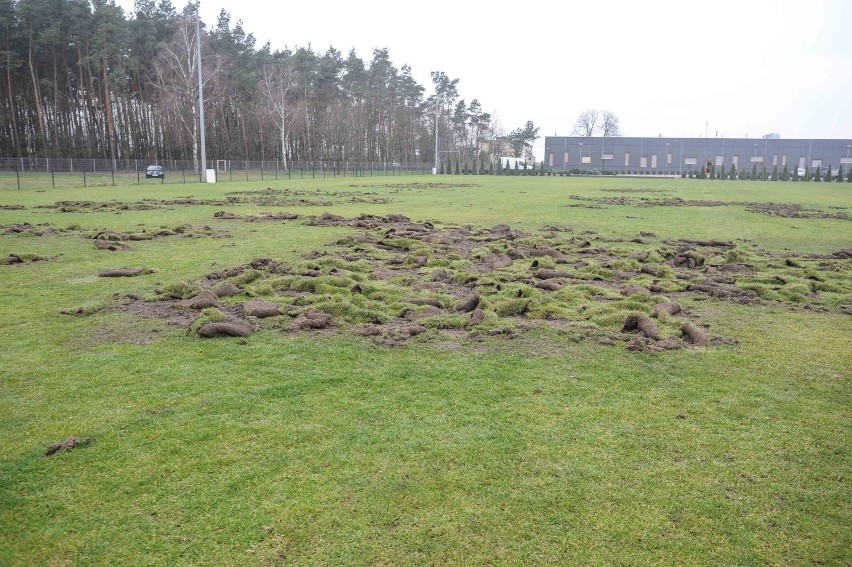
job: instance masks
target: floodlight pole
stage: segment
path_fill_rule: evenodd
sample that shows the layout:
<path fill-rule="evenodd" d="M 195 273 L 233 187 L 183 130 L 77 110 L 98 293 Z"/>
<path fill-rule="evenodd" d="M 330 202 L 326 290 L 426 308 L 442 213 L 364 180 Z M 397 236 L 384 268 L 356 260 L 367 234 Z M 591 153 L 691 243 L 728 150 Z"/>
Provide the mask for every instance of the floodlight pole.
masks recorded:
<path fill-rule="evenodd" d="M 206 150 L 205 127 L 204 104 L 202 72 L 200 22 L 200 0 L 196 2 L 196 28 L 197 50 L 198 83 L 199 99 L 199 120 L 200 142 L 201 164 L 199 175 L 200 175 L 200 182 L 204 182 L 206 171 Z"/>
<path fill-rule="evenodd" d="M 439 111 L 438 102 L 438 98 L 436 95 L 435 100 L 435 151 L 434 166 L 433 175 L 437 175 L 438 171 L 438 164 L 439 158 L 438 149 L 439 145 L 438 132 L 438 123 Z"/>

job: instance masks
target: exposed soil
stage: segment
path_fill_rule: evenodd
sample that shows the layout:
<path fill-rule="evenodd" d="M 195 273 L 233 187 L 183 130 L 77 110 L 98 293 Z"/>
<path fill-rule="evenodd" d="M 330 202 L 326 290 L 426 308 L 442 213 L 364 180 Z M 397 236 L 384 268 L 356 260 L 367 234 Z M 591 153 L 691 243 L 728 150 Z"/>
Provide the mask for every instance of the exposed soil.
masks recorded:
<path fill-rule="evenodd" d="M 13 265 L 28 264 L 26 263 L 40 262 L 48 260 L 48 258 L 42 256 L 31 254 L 23 254 L 11 253 L 4 259 L 0 259 L 0 264 Z"/>
<path fill-rule="evenodd" d="M 61 452 L 69 451 L 76 448 L 88 446 L 92 440 L 89 436 L 81 440 L 76 437 L 70 437 L 63 441 L 49 446 L 44 455 L 49 457 Z"/>
<path fill-rule="evenodd" d="M 199 328 L 198 332 L 198 336 L 205 338 L 243 337 L 248 337 L 253 333 L 253 329 L 247 325 L 231 322 L 212 322 L 206 324 Z"/>
<path fill-rule="evenodd" d="M 103 271 L 98 273 L 98 277 L 112 278 L 123 277 L 136 277 L 154 272 L 152 270 L 144 268 L 123 268 L 121 269 L 116 269 Z"/>
<path fill-rule="evenodd" d="M 680 307 L 684 301 L 712 300 L 757 303 L 772 301 L 794 308 L 832 309 L 845 314 L 852 288 L 852 264 L 842 251 L 829 256 L 786 254 L 792 265 L 747 245 L 715 239 L 654 242 L 655 234 L 646 232 L 638 239 L 612 239 L 587 231 L 575 236 L 569 227 L 546 227 L 535 236 L 503 224 L 481 229 L 469 225 L 443 226 L 436 222 L 414 222 L 403 215 L 362 215 L 351 220 L 329 212 L 299 220 L 303 225 L 349 227 L 353 233 L 289 263 L 265 257 L 208 275 L 199 283 L 186 283 L 176 295 L 163 295 L 160 301 L 133 300 L 114 309 L 142 316 L 160 318 L 205 337 L 245 337 L 247 332 L 261 328 L 292 332 L 349 332 L 368 337 L 383 345 L 400 345 L 415 340 L 512 338 L 533 329 L 549 329 L 578 340 L 627 345 L 632 351 L 655 352 L 691 346 L 730 344 L 729 339 L 708 336 L 693 313 Z"/>
<path fill-rule="evenodd" d="M 601 208 L 605 205 L 626 206 L 643 208 L 652 207 L 711 207 L 734 206 L 745 207 L 746 211 L 765 215 L 789 218 L 812 218 L 850 220 L 849 214 L 845 212 L 829 212 L 807 208 L 795 203 L 732 202 L 707 200 L 688 200 L 677 197 L 671 198 L 655 198 L 622 196 L 616 197 L 592 197 L 573 195 L 568 199 L 585 203 L 585 205 L 568 205 L 572 206 L 583 206 L 587 208 Z M 626 193 L 637 191 L 619 190 L 612 189 L 608 191 Z"/>

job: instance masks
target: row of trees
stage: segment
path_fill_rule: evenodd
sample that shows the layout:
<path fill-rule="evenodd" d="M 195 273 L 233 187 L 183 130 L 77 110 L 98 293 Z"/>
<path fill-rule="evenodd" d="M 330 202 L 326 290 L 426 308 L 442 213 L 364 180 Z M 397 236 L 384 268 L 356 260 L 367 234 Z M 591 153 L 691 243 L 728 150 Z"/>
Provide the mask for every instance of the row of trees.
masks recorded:
<path fill-rule="evenodd" d="M 530 122 L 507 135 L 477 99 L 467 102 L 459 96 L 458 81 L 441 72 L 431 73 L 433 94 L 427 97 L 408 66 L 395 67 L 387 49 L 375 49 L 367 62 L 351 51 L 345 56 L 332 47 L 320 54 L 309 47 L 273 51 L 268 43 L 257 48 L 255 37 L 222 10 L 215 25 L 196 33 L 196 5 L 190 4 L 178 12 L 169 0 L 136 0 L 134 12 L 128 15 L 111 0 L 0 0 L 0 68 L 5 86 L 0 91 L 0 157 L 98 157 L 116 160 L 145 159 L 198 159 L 198 67 L 203 75 L 208 156 L 244 160 L 433 161 L 437 133 L 441 159 L 453 154 L 480 160 L 484 155 L 529 154 L 539 130 Z M 201 41 L 201 58 L 195 56 Z"/>
<path fill-rule="evenodd" d="M 750 174 L 746 169 L 738 169 L 733 165 L 727 170 L 715 167 L 701 168 L 697 171 L 682 172 L 681 177 L 708 179 L 755 180 L 787 181 L 844 182 L 852 182 L 852 169 L 848 172 L 844 172 L 844 166 L 834 170 L 830 164 L 824 172 L 821 168 L 805 169 L 805 173 L 802 177 L 795 167 L 791 174 L 786 163 L 780 172 L 776 164 L 770 172 L 764 165 L 759 171 L 755 162 L 752 166 Z"/>

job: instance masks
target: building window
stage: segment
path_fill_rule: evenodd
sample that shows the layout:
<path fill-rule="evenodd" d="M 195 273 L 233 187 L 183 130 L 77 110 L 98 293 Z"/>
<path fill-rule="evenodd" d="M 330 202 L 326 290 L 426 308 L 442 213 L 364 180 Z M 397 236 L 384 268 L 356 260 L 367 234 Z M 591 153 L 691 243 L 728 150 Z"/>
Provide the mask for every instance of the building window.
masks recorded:
<path fill-rule="evenodd" d="M 751 162 L 754 163 L 763 163 L 763 156 L 752 156 L 751 158 Z"/>
<path fill-rule="evenodd" d="M 806 158 L 803 156 L 799 158 L 798 170 L 799 169 L 803 169 L 805 168 L 805 164 Z"/>
<path fill-rule="evenodd" d="M 779 165 L 778 164 L 778 155 L 776 154 L 774 155 L 773 156 L 773 161 L 772 165 L 775 166 Z"/>
<path fill-rule="evenodd" d="M 640 157 L 640 168 L 647 168 L 647 158 L 645 157 Z"/>
<path fill-rule="evenodd" d="M 718 166 L 723 166 L 724 164 L 724 156 L 718 155 L 717 154 L 715 161 L 715 165 Z"/>
<path fill-rule="evenodd" d="M 553 153 L 550 153 L 549 156 L 549 167 L 551 167 L 552 168 L 554 164 L 554 158 Z"/>
<path fill-rule="evenodd" d="M 732 163 L 735 169 L 738 169 L 738 156 L 733 156 L 732 159 Z"/>
<path fill-rule="evenodd" d="M 629 152 L 626 152 L 624 156 L 624 165 L 625 167 L 629 167 L 630 163 L 630 156 Z"/>
<path fill-rule="evenodd" d="M 652 154 L 651 157 L 651 167 L 652 169 L 656 169 L 657 167 L 657 154 Z"/>
<path fill-rule="evenodd" d="M 786 155 L 782 155 L 782 166 L 786 166 L 787 164 L 787 157 Z"/>
<path fill-rule="evenodd" d="M 692 157 L 694 158 L 684 158 L 684 165 L 691 166 L 697 165 L 697 158 Z"/>
<path fill-rule="evenodd" d="M 667 152 L 667 158 L 666 163 L 669 165 L 673 164 L 672 163 L 672 158 L 673 154 L 669 152 L 668 154 Z"/>
<path fill-rule="evenodd" d="M 569 153 L 567 152 L 564 153 L 564 158 L 563 165 L 567 165 L 569 162 Z"/>
<path fill-rule="evenodd" d="M 812 162 L 811 167 L 816 168 L 822 167 L 822 160 L 820 159 L 813 159 Z"/>

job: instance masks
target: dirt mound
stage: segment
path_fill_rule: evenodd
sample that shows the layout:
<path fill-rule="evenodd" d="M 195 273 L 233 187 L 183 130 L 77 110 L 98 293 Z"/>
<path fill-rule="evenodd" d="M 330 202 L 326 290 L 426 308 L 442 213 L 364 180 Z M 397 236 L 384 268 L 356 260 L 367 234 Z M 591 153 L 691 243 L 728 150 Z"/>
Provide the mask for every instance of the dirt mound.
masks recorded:
<path fill-rule="evenodd" d="M 116 251 L 123 250 L 127 250 L 131 248 L 123 243 L 107 240 L 95 240 L 95 245 L 96 249 L 101 250 Z"/>
<path fill-rule="evenodd" d="M 98 277 L 135 277 L 147 274 L 153 271 L 142 268 L 143 269 L 119 269 L 109 270 L 103 271 L 98 273 Z"/>
<path fill-rule="evenodd" d="M 685 251 L 679 253 L 674 257 L 673 264 L 676 267 L 682 267 L 695 268 L 703 266 L 705 261 L 704 256 L 697 252 L 693 251 Z"/>
<path fill-rule="evenodd" d="M 832 254 L 832 257 L 839 259 L 852 259 L 852 248 L 844 249 L 836 252 Z"/>
<path fill-rule="evenodd" d="M 658 304 L 653 307 L 653 312 L 652 317 L 659 317 L 660 314 L 664 312 L 673 315 L 677 314 L 681 312 L 681 306 L 677 303 L 665 303 L 663 304 Z"/>
<path fill-rule="evenodd" d="M 479 304 L 481 300 L 480 296 L 475 293 L 463 300 L 456 304 L 455 309 L 457 312 L 464 313 L 473 311 Z"/>
<path fill-rule="evenodd" d="M 251 335 L 253 331 L 250 327 L 234 322 L 221 321 L 208 323 L 202 326 L 198 331 L 199 336 L 205 338 L 243 337 L 247 337 Z"/>
<path fill-rule="evenodd" d="M 553 280 L 546 279 L 536 283 L 537 288 L 549 291 L 558 291 L 564 287 L 564 286 Z"/>
<path fill-rule="evenodd" d="M 251 316 L 259 318 L 267 318 L 277 316 L 282 314 L 278 305 L 264 300 L 253 300 L 242 304 L 243 313 L 247 316 Z"/>
<path fill-rule="evenodd" d="M 246 222 L 263 222 L 268 221 L 295 220 L 301 217 L 299 215 L 294 213 L 280 212 L 263 212 L 251 215 L 241 215 L 225 211 L 219 211 L 213 214 L 214 218 L 222 220 L 242 220 Z"/>
<path fill-rule="evenodd" d="M 203 290 L 197 295 L 187 300 L 179 302 L 177 305 L 193 309 L 203 309 L 221 306 L 215 293 L 209 290 Z"/>
<path fill-rule="evenodd" d="M 58 453 L 68 451 L 80 447 L 88 446 L 92 441 L 91 437 L 87 437 L 81 440 L 76 437 L 70 437 L 63 441 L 49 446 L 44 455 L 47 456 L 52 456 Z"/>
<path fill-rule="evenodd" d="M 641 352 L 656 353 L 671 350 L 681 349 L 683 345 L 681 341 L 673 337 L 658 341 L 652 340 L 642 336 L 638 336 L 630 340 L 627 345 L 627 350 L 634 352 Z"/>
<path fill-rule="evenodd" d="M 681 325 L 681 331 L 685 340 L 694 345 L 699 346 L 703 346 L 707 344 L 708 340 L 707 333 L 690 322 L 686 322 Z"/>
<path fill-rule="evenodd" d="M 236 296 L 241 294 L 242 290 L 233 284 L 229 282 L 221 285 L 214 289 L 213 291 L 216 295 L 219 298 Z"/>
<path fill-rule="evenodd" d="M 677 242 L 693 245 L 695 246 L 710 247 L 733 248 L 737 247 L 734 243 L 729 241 L 711 240 L 695 240 L 681 239 Z"/>
<path fill-rule="evenodd" d="M 647 338 L 654 340 L 661 340 L 661 335 L 655 323 L 645 315 L 641 314 L 631 314 L 626 318 L 622 331 L 628 332 L 638 330 L 644 334 Z"/>
<path fill-rule="evenodd" d="M 573 275 L 564 271 L 560 271 L 549 269 L 543 269 L 538 271 L 534 275 L 535 278 L 541 280 L 548 280 L 556 278 L 569 278 Z"/>
<path fill-rule="evenodd" d="M 295 318 L 291 323 L 290 330 L 296 331 L 310 329 L 325 329 L 332 325 L 332 316 L 319 311 L 310 311 Z"/>

